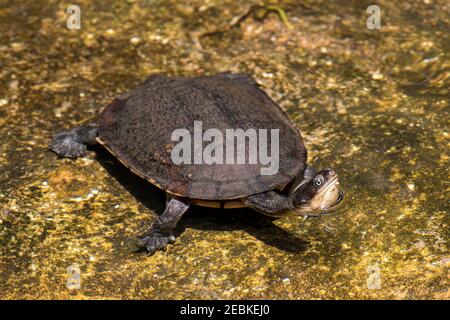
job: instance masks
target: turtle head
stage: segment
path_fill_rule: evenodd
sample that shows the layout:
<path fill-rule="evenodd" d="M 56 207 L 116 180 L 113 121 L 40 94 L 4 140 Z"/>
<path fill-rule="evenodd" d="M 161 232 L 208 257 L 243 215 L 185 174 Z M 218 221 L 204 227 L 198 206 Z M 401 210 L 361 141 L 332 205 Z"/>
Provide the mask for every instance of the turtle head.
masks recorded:
<path fill-rule="evenodd" d="M 340 188 L 337 174 L 332 169 L 325 169 L 317 173 L 309 166 L 305 172 L 304 179 L 292 187 L 290 194 L 295 213 L 306 216 L 322 214 L 332 212 L 342 207 L 344 200 L 344 193 Z"/>

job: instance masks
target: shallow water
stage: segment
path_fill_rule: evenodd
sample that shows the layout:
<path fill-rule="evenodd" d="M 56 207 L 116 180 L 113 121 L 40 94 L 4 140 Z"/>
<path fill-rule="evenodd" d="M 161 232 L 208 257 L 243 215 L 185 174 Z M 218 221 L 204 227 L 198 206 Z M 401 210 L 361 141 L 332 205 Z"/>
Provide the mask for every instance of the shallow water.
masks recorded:
<path fill-rule="evenodd" d="M 450 7 L 447 1 L 406 1 L 401 4 L 379 0 L 382 13 L 381 30 L 366 29 L 368 1 L 280 1 L 275 4 L 284 9 L 291 28 L 282 22 L 277 13 L 258 1 L 115 1 L 113 5 L 87 0 L 81 1 L 82 30 L 68 30 L 65 26 L 67 1 L 0 1 L 0 153 L 0 298 L 228 298 L 313 299 L 348 298 L 434 298 L 449 299 L 449 169 Z M 89 157 L 75 160 L 59 159 L 47 149 L 52 133 L 92 119 L 113 97 L 137 85 L 150 74 L 156 72 L 181 75 L 210 74 L 226 70 L 249 73 L 287 111 L 307 142 L 311 162 L 317 167 L 334 167 L 349 198 L 345 210 L 323 219 L 309 219 L 302 226 L 297 218 L 272 221 L 249 210 L 226 211 L 194 208 L 181 220 L 176 244 L 150 257 L 133 252 L 135 239 L 164 208 L 164 193 L 132 175 L 104 150 L 95 147 Z M 67 285 L 79 267 L 81 284 L 78 289 Z"/>

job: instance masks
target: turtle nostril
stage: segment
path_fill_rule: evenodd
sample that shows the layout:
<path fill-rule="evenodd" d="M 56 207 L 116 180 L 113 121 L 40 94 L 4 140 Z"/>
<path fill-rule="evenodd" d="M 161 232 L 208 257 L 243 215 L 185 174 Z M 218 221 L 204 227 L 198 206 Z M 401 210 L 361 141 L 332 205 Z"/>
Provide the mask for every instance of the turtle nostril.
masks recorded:
<path fill-rule="evenodd" d="M 331 170 L 329 170 L 329 172 L 330 176 L 334 176 L 335 175 L 335 171 Z"/>

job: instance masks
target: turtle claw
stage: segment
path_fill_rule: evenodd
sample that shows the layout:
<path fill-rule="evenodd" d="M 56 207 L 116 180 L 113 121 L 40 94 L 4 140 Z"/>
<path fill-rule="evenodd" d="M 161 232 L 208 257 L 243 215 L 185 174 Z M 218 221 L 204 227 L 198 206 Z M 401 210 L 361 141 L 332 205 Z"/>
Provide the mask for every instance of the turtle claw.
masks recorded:
<path fill-rule="evenodd" d="M 175 237 L 171 231 L 166 231 L 162 232 L 162 231 L 155 230 L 150 232 L 145 236 L 139 239 L 139 246 L 146 249 L 148 255 L 152 255 L 154 253 L 159 250 L 165 251 L 169 243 L 173 243 L 175 241 Z"/>
<path fill-rule="evenodd" d="M 70 158 L 76 158 L 81 157 L 86 155 L 86 149 L 87 151 L 86 145 L 75 140 L 75 134 L 69 131 L 68 132 L 64 132 L 54 135 L 52 143 L 50 149 L 60 156 Z"/>

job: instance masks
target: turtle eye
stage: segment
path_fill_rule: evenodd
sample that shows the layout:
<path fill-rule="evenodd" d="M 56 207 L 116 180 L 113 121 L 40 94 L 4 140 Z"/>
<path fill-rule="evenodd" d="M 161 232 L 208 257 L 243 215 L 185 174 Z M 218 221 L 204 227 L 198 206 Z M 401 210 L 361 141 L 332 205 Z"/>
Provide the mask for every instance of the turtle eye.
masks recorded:
<path fill-rule="evenodd" d="M 324 177 L 322 175 L 318 175 L 320 176 L 315 177 L 313 181 L 313 183 L 314 187 L 319 188 L 324 182 Z"/>

